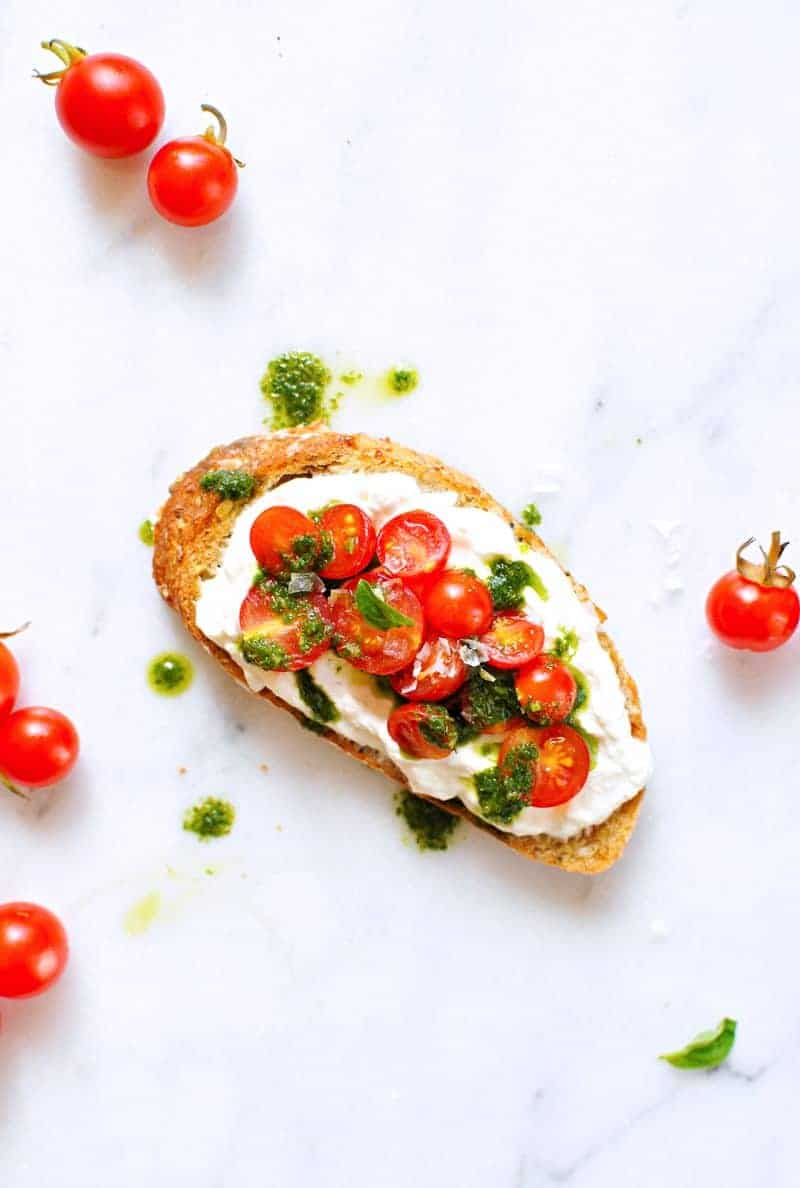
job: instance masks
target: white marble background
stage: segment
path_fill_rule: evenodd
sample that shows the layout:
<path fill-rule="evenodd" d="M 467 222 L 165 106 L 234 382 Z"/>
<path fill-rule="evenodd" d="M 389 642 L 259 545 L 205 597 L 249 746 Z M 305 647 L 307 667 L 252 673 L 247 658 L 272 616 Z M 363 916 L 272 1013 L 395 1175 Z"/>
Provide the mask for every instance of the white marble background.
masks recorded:
<path fill-rule="evenodd" d="M 0 802 L 0 899 L 34 898 L 62 914 L 74 945 L 69 974 L 49 997 L 4 1007 L 0 1047 L 0 1182 L 12 1188 L 264 1188 L 485 1188 L 794 1184 L 798 1045 L 797 701 L 800 645 L 766 658 L 721 652 L 707 637 L 702 599 L 741 538 L 776 527 L 800 537 L 797 467 L 800 330 L 798 7 L 785 1 L 668 0 L 564 3 L 341 0 L 70 2 L 6 0 L 0 11 L 3 154 L 0 338 L 0 622 L 35 621 L 18 646 L 26 700 L 55 704 L 74 715 L 85 741 L 80 770 L 37 811 L 6 798 Z M 420 369 L 420 391 L 392 407 L 350 397 L 337 424 L 388 433 L 467 468 L 515 509 L 538 497 L 546 536 L 590 586 L 640 684 L 658 765 L 637 833 L 621 865 L 593 882 L 528 864 L 471 830 L 447 854 L 422 854 L 405 842 L 385 783 L 238 691 L 185 637 L 154 591 L 136 530 L 176 473 L 218 442 L 260 429 L 259 373 L 271 355 L 294 346 L 373 370 L 406 360 Z M 159 223 L 144 198 L 142 163 L 96 163 L 62 139 L 48 93 L 29 79 L 49 35 L 134 54 L 155 69 L 168 94 L 167 135 L 202 129 L 202 100 L 225 109 L 233 151 L 247 160 L 235 212 L 217 226 L 191 233 Z M 732 1061 L 713 1075 L 677 1073 L 655 1058 L 728 1013 L 740 1020 Z M 236 801 L 240 817 L 231 838 L 204 848 L 179 828 L 185 806 L 212 792 Z M 198 664 L 192 691 L 170 703 L 149 693 L 143 674 L 149 657 L 168 646 L 186 647 Z M 144 936 L 125 935 L 124 913 L 150 891 L 161 891 L 166 908 Z"/>

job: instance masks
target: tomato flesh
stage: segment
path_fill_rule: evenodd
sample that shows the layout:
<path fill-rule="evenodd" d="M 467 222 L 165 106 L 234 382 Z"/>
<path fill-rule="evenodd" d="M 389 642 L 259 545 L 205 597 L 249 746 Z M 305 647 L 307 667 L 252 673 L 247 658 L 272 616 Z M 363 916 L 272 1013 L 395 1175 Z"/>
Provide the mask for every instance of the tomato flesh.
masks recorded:
<path fill-rule="evenodd" d="M 353 504 L 338 504 L 323 511 L 318 521 L 321 531 L 329 533 L 333 551 L 332 560 L 319 571 L 322 578 L 338 580 L 348 578 L 361 573 L 371 561 L 375 553 L 376 543 L 376 532 L 371 520 L 363 510 Z"/>
<path fill-rule="evenodd" d="M 545 638 L 543 628 L 518 614 L 508 613 L 495 616 L 489 631 L 480 637 L 480 642 L 486 652 L 488 663 L 497 668 L 509 670 L 519 668 L 529 663 L 541 652 Z"/>
<path fill-rule="evenodd" d="M 468 670 L 461 656 L 458 645 L 450 638 L 433 636 L 426 639 L 411 665 L 390 677 L 390 683 L 398 694 L 411 701 L 439 701 L 449 697 L 461 687 L 467 678 Z"/>
<path fill-rule="evenodd" d="M 457 732 L 455 723 L 444 707 L 424 704 L 398 706 L 390 716 L 387 723 L 388 733 L 407 756 L 420 759 L 444 759 L 454 751 L 457 741 Z"/>
<path fill-rule="evenodd" d="M 55 102 L 57 116 L 67 136 L 77 145 L 93 155 L 106 158 L 120 158 L 136 154 L 149 146 L 157 135 L 163 122 L 165 109 L 162 90 L 154 75 L 142 64 L 126 56 L 113 53 L 98 53 L 79 59 L 67 69 L 57 88 Z"/>
<path fill-rule="evenodd" d="M 396 516 L 383 525 L 377 539 L 377 552 L 381 565 L 394 574 L 407 579 L 420 579 L 441 570 L 446 563 L 451 548 L 451 539 L 447 526 L 436 516 L 423 510 L 413 510 Z"/>
<path fill-rule="evenodd" d="M 280 576 L 291 570 L 313 569 L 323 541 L 319 527 L 307 516 L 295 509 L 287 506 L 274 506 L 266 509 L 253 522 L 250 532 L 250 546 L 262 570 L 270 576 Z"/>
<path fill-rule="evenodd" d="M 505 741 L 499 754 L 498 765 L 501 769 L 511 750 L 526 743 L 532 743 L 537 747 L 538 754 L 533 771 L 532 787 L 530 793 L 530 804 L 535 807 L 550 808 L 563 804 L 574 798 L 587 782 L 590 766 L 590 754 L 586 744 L 578 732 L 565 724 L 537 729 L 527 727 L 513 732 Z"/>
<path fill-rule="evenodd" d="M 77 761 L 79 750 L 79 738 L 73 723 L 61 712 L 45 707 L 28 707 L 15 711 L 0 721 L 0 771 L 9 781 L 33 788 L 39 788 L 55 784 L 67 776 Z"/>
<path fill-rule="evenodd" d="M 493 607 L 490 593 L 485 584 L 473 575 L 459 570 L 447 570 L 441 574 L 426 592 L 424 604 L 426 618 L 431 628 L 441 634 L 454 638 L 463 638 L 482 635 L 488 631 L 492 623 Z"/>
<path fill-rule="evenodd" d="M 234 200 L 238 186 L 237 164 L 228 149 L 203 135 L 198 135 L 169 141 L 157 152 L 150 164 L 147 176 L 148 191 L 154 208 L 167 221 L 186 227 L 205 225 L 217 219 L 226 212 Z"/>
<path fill-rule="evenodd" d="M 0 904 L 0 998 L 28 998 L 44 992 L 61 976 L 68 959 L 68 943 L 65 930 L 56 916 L 45 908 L 26 902 Z"/>
<path fill-rule="evenodd" d="M 538 655 L 529 665 L 519 671 L 515 679 L 515 686 L 520 705 L 526 716 L 543 726 L 564 721 L 572 711 L 577 695 L 577 682 L 567 666 L 550 654 Z"/>
<path fill-rule="evenodd" d="M 717 581 L 709 593 L 706 604 L 707 619 L 716 636 L 726 645 L 736 649 L 760 652 L 770 651 L 784 644 L 793 634 L 800 620 L 800 600 L 794 587 L 765 586 L 745 578 L 734 569 Z"/>
<path fill-rule="evenodd" d="M 357 668 L 375 675 L 390 675 L 404 669 L 412 662 L 422 643 L 424 626 L 424 618 L 421 605 L 415 594 L 399 579 L 383 569 L 377 569 L 353 579 L 331 595 L 331 603 L 335 632 L 335 646 L 337 653 Z M 381 597 L 390 607 L 412 620 L 411 625 L 381 629 L 367 622 L 358 609 L 355 598 L 356 587 L 361 579 L 377 586 Z"/>
<path fill-rule="evenodd" d="M 267 583 L 252 587 L 241 605 L 239 619 L 243 634 L 241 646 L 245 659 L 268 671 L 297 671 L 308 667 L 331 646 L 333 624 L 328 601 L 322 593 L 288 596 L 284 588 Z"/>
<path fill-rule="evenodd" d="M 4 644 L 0 642 L 0 719 L 9 714 L 12 710 L 18 694 L 20 681 L 19 670 L 14 656 Z"/>

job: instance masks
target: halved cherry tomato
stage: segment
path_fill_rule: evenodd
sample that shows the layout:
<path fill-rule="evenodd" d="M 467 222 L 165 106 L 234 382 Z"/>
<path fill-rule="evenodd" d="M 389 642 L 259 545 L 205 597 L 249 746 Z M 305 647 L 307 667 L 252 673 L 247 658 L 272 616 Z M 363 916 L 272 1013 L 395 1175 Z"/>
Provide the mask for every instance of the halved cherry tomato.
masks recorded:
<path fill-rule="evenodd" d="M 322 511 L 318 522 L 321 530 L 329 534 L 333 550 L 333 557 L 319 572 L 323 578 L 338 580 L 351 577 L 362 572 L 373 558 L 376 546 L 376 534 L 371 519 L 360 507 L 350 504 L 337 504 Z"/>
<path fill-rule="evenodd" d="M 432 636 L 425 641 L 410 666 L 391 676 L 390 682 L 394 690 L 403 697 L 412 701 L 439 701 L 448 697 L 461 687 L 469 673 L 461 655 L 457 643 L 445 637 Z"/>
<path fill-rule="evenodd" d="M 709 624 L 718 638 L 728 646 L 736 649 L 763 652 L 775 649 L 787 641 L 796 629 L 800 620 L 800 600 L 794 586 L 769 586 L 747 579 L 734 569 L 714 583 L 707 599 L 706 612 Z"/>
<path fill-rule="evenodd" d="M 504 669 L 516 669 L 528 664 L 541 652 L 545 638 L 543 628 L 518 614 L 504 613 L 495 617 L 488 632 L 481 636 L 480 642 L 486 650 L 488 663 L 497 668 Z"/>
<path fill-rule="evenodd" d="M 241 650 L 245 660 L 267 670 L 296 671 L 308 667 L 332 645 L 333 625 L 329 605 L 324 595 L 317 593 L 289 596 L 284 589 L 276 584 L 266 583 L 252 588 L 242 603 L 239 617 L 242 633 Z"/>
<path fill-rule="evenodd" d="M 491 595 L 485 584 L 473 575 L 460 570 L 448 570 L 441 574 L 426 592 L 424 606 L 426 617 L 432 629 L 453 639 L 485 634 L 492 623 L 493 607 Z"/>
<path fill-rule="evenodd" d="M 377 552 L 381 564 L 392 573 L 407 579 L 423 578 L 442 569 L 446 563 L 451 544 L 450 534 L 444 523 L 436 516 L 423 510 L 413 510 L 394 517 L 381 528 L 377 540 Z"/>
<path fill-rule="evenodd" d="M 0 998 L 25 998 L 37 995 L 48 989 L 62 974 L 68 959 L 68 940 L 62 924 L 52 912 L 38 905 L 24 902 L 0 904 Z"/>
<path fill-rule="evenodd" d="M 351 580 L 331 594 L 331 606 L 335 630 L 335 646 L 337 653 L 359 669 L 375 675 L 389 675 L 399 671 L 411 663 L 422 643 L 424 624 L 422 607 L 417 597 L 402 581 L 383 569 L 377 569 Z M 356 588 L 362 579 L 378 587 L 378 594 L 389 606 L 411 620 L 411 625 L 382 629 L 367 622 L 359 611 L 355 597 Z"/>
<path fill-rule="evenodd" d="M 520 704 L 527 717 L 544 726 L 563 721 L 568 717 L 574 706 L 577 694 L 577 683 L 569 668 L 551 654 L 541 654 L 518 673 L 515 679 L 515 687 Z"/>
<path fill-rule="evenodd" d="M 65 69 L 37 76 L 48 84 L 57 86 L 56 113 L 63 129 L 73 142 L 92 155 L 107 158 L 121 158 L 140 152 L 154 140 L 163 123 L 165 108 L 162 90 L 154 75 L 138 61 L 118 53 L 98 53 L 87 56 L 84 50 L 57 39 L 41 44 L 58 56 Z"/>
<path fill-rule="evenodd" d="M 20 680 L 19 670 L 14 656 L 4 644 L 0 643 L 0 718 L 4 717 L 12 711 L 18 693 Z"/>
<path fill-rule="evenodd" d="M 455 748 L 457 741 L 457 730 L 454 720 L 443 706 L 423 704 L 408 704 L 396 708 L 389 717 L 387 727 L 390 735 L 404 753 L 413 758 L 426 759 L 438 759 L 447 757 Z"/>
<path fill-rule="evenodd" d="M 212 114 L 218 122 L 220 129 L 208 128 L 203 134 L 178 138 L 163 145 L 153 158 L 148 169 L 147 184 L 151 202 L 158 213 L 169 222 L 186 227 L 194 227 L 209 224 L 225 213 L 235 198 L 238 186 L 237 162 L 225 144 L 227 130 L 225 120 L 216 108 L 205 104 L 201 108 Z"/>
<path fill-rule="evenodd" d="M 313 570 L 318 562 L 323 541 L 320 529 L 310 518 L 292 507 L 278 505 L 265 509 L 252 524 L 249 537 L 251 549 L 263 571 L 270 576 L 277 576 L 293 570 Z"/>
<path fill-rule="evenodd" d="M 27 707 L 15 711 L 0 721 L 0 771 L 9 781 L 33 788 L 47 787 L 65 778 L 77 761 L 79 750 L 79 737 L 73 724 L 63 713 L 46 707 Z"/>
<path fill-rule="evenodd" d="M 565 803 L 573 798 L 583 787 L 587 780 L 590 766 L 590 754 L 586 744 L 578 732 L 565 724 L 538 729 L 526 728 L 513 732 L 504 742 L 498 758 L 498 766 L 501 771 L 510 751 L 526 743 L 533 743 L 538 751 L 535 767 L 535 777 L 529 802 L 536 807 L 549 808 Z"/>

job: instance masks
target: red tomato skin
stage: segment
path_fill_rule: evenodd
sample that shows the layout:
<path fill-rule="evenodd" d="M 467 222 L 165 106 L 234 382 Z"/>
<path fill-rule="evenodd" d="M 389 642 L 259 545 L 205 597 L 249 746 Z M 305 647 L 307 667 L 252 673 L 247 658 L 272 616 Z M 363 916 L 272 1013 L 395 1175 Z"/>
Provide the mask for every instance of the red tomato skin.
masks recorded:
<path fill-rule="evenodd" d="M 443 569 L 450 551 L 451 539 L 446 525 L 434 514 L 421 510 L 414 510 L 396 515 L 384 524 L 377 537 L 377 553 L 381 565 L 394 574 L 404 579 L 423 579 Z"/>
<path fill-rule="evenodd" d="M 350 580 L 331 595 L 331 607 L 335 629 L 340 638 L 334 645 L 335 651 L 354 666 L 373 675 L 390 675 L 408 667 L 422 645 L 424 634 L 424 617 L 422 607 L 414 592 L 399 579 L 381 567 Z M 383 631 L 372 627 L 363 620 L 355 604 L 355 591 L 361 579 L 380 586 L 383 597 L 401 613 L 412 619 L 412 626 Z M 361 655 L 351 655 L 352 645 L 360 649 Z"/>
<path fill-rule="evenodd" d="M 493 609 L 491 595 L 485 584 L 475 577 L 458 570 L 448 570 L 443 572 L 426 592 L 424 606 L 427 621 L 433 630 L 452 638 L 465 638 L 475 635 L 480 636 L 489 630 L 492 621 Z"/>
<path fill-rule="evenodd" d="M 498 766 L 502 767 L 509 750 L 526 742 L 533 742 L 538 751 L 534 781 L 530 796 L 530 806 L 542 808 L 554 808 L 571 800 L 581 791 L 588 777 L 591 761 L 588 748 L 578 732 L 565 724 L 539 728 L 526 727 L 511 734 L 504 742 L 498 757 Z"/>
<path fill-rule="evenodd" d="M 520 614 L 507 612 L 498 615 L 494 618 L 489 632 L 483 635 L 480 640 L 488 654 L 488 663 L 497 669 L 510 670 L 520 668 L 529 663 L 541 652 L 545 638 L 543 627 L 526 619 Z M 516 650 L 511 655 L 511 648 L 502 646 L 504 631 L 512 632 L 516 640 Z"/>
<path fill-rule="evenodd" d="M 285 667 L 270 671 L 297 671 L 307 668 L 331 647 L 333 621 L 328 600 L 323 594 L 314 593 L 304 596 L 305 602 L 330 630 L 329 635 L 303 653 L 300 646 L 300 632 L 302 628 L 302 618 L 293 624 L 283 622 L 281 615 L 273 610 L 269 590 L 255 585 L 250 590 L 240 606 L 239 621 L 242 632 L 257 632 L 266 625 L 272 629 L 266 634 L 287 650 L 287 662 Z"/>
<path fill-rule="evenodd" d="M 422 736 L 420 725 L 433 708 L 425 705 L 406 704 L 398 707 L 391 713 L 387 722 L 387 728 L 390 736 L 405 753 L 416 759 L 440 759 L 448 757 L 454 748 L 437 745 Z"/>
<path fill-rule="evenodd" d="M 66 777 L 75 765 L 79 752 L 79 736 L 71 721 L 58 711 L 44 707 L 28 707 L 14 711 L 0 722 L 0 770 L 11 782 L 32 788 L 41 788 L 57 783 Z"/>
<path fill-rule="evenodd" d="M 731 570 L 716 582 L 709 593 L 706 604 L 706 615 L 711 629 L 720 641 L 734 649 L 762 652 L 773 650 L 787 641 L 793 634 L 800 620 L 800 600 L 794 587 L 765 586 L 744 577 L 735 570 Z"/>
<path fill-rule="evenodd" d="M 425 641 L 412 664 L 390 677 L 392 688 L 401 696 L 411 701 L 442 701 L 457 691 L 467 679 L 468 671 L 455 643 L 447 638 L 434 636 Z M 420 672 L 415 676 L 416 661 L 420 662 Z"/>
<path fill-rule="evenodd" d="M 15 902 L 0 905 L 0 997 L 17 999 L 33 997 L 46 991 L 63 973 L 69 954 L 68 939 L 62 924 L 54 914 L 41 906 L 24 902 Z"/>
<path fill-rule="evenodd" d="M 515 679 L 515 687 L 521 707 L 528 716 L 544 726 L 564 721 L 572 711 L 577 695 L 577 682 L 568 668 L 555 657 L 549 654 L 540 654 L 528 665 L 520 669 Z M 538 710 L 526 708 L 532 702 L 541 705 Z"/>
<path fill-rule="evenodd" d="M 238 187 L 237 167 L 230 150 L 200 135 L 173 140 L 165 144 L 156 154 L 148 167 L 147 184 L 151 202 L 158 213 L 169 222 L 186 227 L 205 225 L 221 217 L 233 203 Z"/>
<path fill-rule="evenodd" d="M 4 644 L 0 643 L 0 718 L 7 716 L 12 710 L 18 694 L 20 681 L 19 670 L 14 656 Z"/>
<path fill-rule="evenodd" d="M 55 100 L 57 116 L 65 133 L 78 146 L 92 155 L 104 158 L 122 158 L 141 152 L 153 142 L 163 124 L 165 109 L 163 93 L 154 75 L 142 64 L 124 55 L 112 53 L 98 53 L 80 59 L 67 69 L 57 88 Z"/>
<path fill-rule="evenodd" d="M 277 505 L 267 508 L 256 518 L 251 527 L 249 539 L 251 549 L 257 561 L 266 574 L 279 576 L 286 568 L 285 555 L 291 554 L 293 538 L 304 536 L 312 536 L 319 542 L 320 532 L 316 524 L 301 512 L 288 506 Z"/>
<path fill-rule="evenodd" d="M 322 578 L 338 580 L 352 577 L 362 572 L 372 560 L 376 546 L 376 534 L 374 526 L 368 515 L 356 505 L 339 504 L 324 511 L 319 520 L 319 528 L 330 533 L 334 547 L 334 555 L 330 563 L 319 571 Z M 355 542 L 353 550 L 350 554 L 341 546 L 347 535 Z"/>

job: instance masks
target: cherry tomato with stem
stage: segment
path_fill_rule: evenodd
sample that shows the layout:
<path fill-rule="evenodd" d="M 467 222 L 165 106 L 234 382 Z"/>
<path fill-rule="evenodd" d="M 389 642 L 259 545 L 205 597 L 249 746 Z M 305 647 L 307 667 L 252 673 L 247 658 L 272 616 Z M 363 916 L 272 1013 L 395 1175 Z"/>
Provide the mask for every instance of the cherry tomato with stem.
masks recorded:
<path fill-rule="evenodd" d="M 475 576 L 463 570 L 445 570 L 425 593 L 424 606 L 426 619 L 433 630 L 452 638 L 463 638 L 482 635 L 490 629 L 493 615 L 493 605 L 491 595 L 486 585 Z"/>
<path fill-rule="evenodd" d="M 520 705 L 527 717 L 544 726 L 563 721 L 569 716 L 575 704 L 578 689 L 576 680 L 569 668 L 553 655 L 541 654 L 528 665 L 519 671 L 515 679 L 515 687 Z"/>
<path fill-rule="evenodd" d="M 54 914 L 41 906 L 25 902 L 13 902 L 0 905 L 0 998 L 27 998 L 43 993 L 61 976 L 68 960 L 68 939 L 62 924 Z"/>
<path fill-rule="evenodd" d="M 392 688 L 401 696 L 412 701 L 441 701 L 455 693 L 464 683 L 469 672 L 461 656 L 458 644 L 446 637 L 430 636 L 423 644 L 411 665 L 390 677 Z"/>
<path fill-rule="evenodd" d="M 513 613 L 504 613 L 495 617 L 488 632 L 481 636 L 479 641 L 485 650 L 488 663 L 496 668 L 507 670 L 519 668 L 529 663 L 541 652 L 545 638 L 543 628 L 538 624 L 532 622 L 521 615 Z"/>
<path fill-rule="evenodd" d="M 377 543 L 377 552 L 380 564 L 397 576 L 407 579 L 423 579 L 443 569 L 450 551 L 451 539 L 446 525 L 436 516 L 424 510 L 413 510 L 399 514 L 385 523 L 378 534 Z"/>
<path fill-rule="evenodd" d="M 221 113 L 212 105 L 202 104 L 201 109 L 211 114 L 217 122 L 218 128 L 208 127 L 203 134 L 175 139 L 162 146 L 153 158 L 148 169 L 147 184 L 151 202 L 158 213 L 169 222 L 186 227 L 205 225 L 221 217 L 233 203 L 238 187 L 238 170 L 242 165 L 225 145 L 228 125 Z"/>
<path fill-rule="evenodd" d="M 564 724 L 537 729 L 528 727 L 512 732 L 504 742 L 499 753 L 498 766 L 501 773 L 511 751 L 519 746 L 532 743 L 537 749 L 530 796 L 530 804 L 535 807 L 550 808 L 563 804 L 574 798 L 586 783 L 590 768 L 590 752 L 579 732 Z"/>
<path fill-rule="evenodd" d="M 335 628 L 335 651 L 355 667 L 374 675 L 390 675 L 404 669 L 412 662 L 422 643 L 424 627 L 424 618 L 421 605 L 415 594 L 399 579 L 381 567 L 352 579 L 331 594 L 331 605 Z M 362 581 L 373 587 L 380 601 L 406 621 L 394 626 L 380 626 L 366 618 L 358 604 L 358 587 Z"/>
<path fill-rule="evenodd" d="M 333 623 L 327 598 L 321 592 L 291 596 L 287 594 L 285 587 L 268 582 L 251 588 L 241 605 L 239 619 L 242 632 L 241 649 L 244 660 L 268 671 L 297 671 L 308 667 L 332 645 Z"/>
<path fill-rule="evenodd" d="M 718 580 L 709 593 L 706 604 L 706 614 L 711 629 L 723 643 L 734 649 L 766 652 L 781 646 L 794 634 L 800 620 L 800 600 L 793 584 L 796 574 L 788 567 L 779 562 L 788 542 L 781 542 L 780 533 L 772 533 L 769 551 L 761 550 L 762 562 L 750 562 L 742 555 L 754 542 L 752 538 L 739 547 L 736 557 L 736 567 Z"/>
<path fill-rule="evenodd" d="M 362 572 L 372 560 L 376 546 L 376 533 L 372 521 L 362 509 L 353 504 L 337 504 L 322 511 L 318 521 L 319 529 L 329 534 L 333 552 L 332 558 L 319 572 L 322 577 L 331 580 L 339 580 L 352 577 Z"/>
<path fill-rule="evenodd" d="M 79 752 L 79 737 L 74 725 L 63 713 L 46 707 L 27 707 L 15 711 L 0 721 L 0 773 L 12 783 L 32 788 L 46 787 L 63 780 L 75 765 Z"/>
<path fill-rule="evenodd" d="M 408 704 L 396 708 L 391 714 L 387 723 L 388 732 L 406 756 L 417 759 L 444 759 L 453 752 L 457 743 L 457 730 L 455 722 L 443 706 L 424 704 Z"/>
<path fill-rule="evenodd" d="M 281 576 L 293 570 L 314 570 L 318 561 L 323 541 L 320 528 L 305 514 L 289 506 L 273 506 L 264 510 L 252 524 L 249 537 L 251 549 L 262 570 L 270 576 Z"/>
<path fill-rule="evenodd" d="M 123 158 L 139 153 L 152 143 L 163 124 L 165 108 L 162 90 L 154 75 L 138 61 L 118 53 L 99 53 L 88 55 L 84 50 L 59 39 L 41 42 L 43 48 L 55 54 L 63 64 L 63 69 L 36 75 L 43 83 L 56 87 L 56 113 L 64 131 L 73 142 L 90 154 L 104 158 Z"/>

